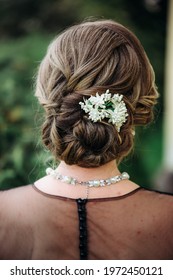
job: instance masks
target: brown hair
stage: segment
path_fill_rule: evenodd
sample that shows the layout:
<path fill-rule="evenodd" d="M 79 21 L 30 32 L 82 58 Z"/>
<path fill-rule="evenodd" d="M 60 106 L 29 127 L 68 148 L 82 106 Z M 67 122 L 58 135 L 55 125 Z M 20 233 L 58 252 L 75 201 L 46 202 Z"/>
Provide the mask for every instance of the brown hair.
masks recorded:
<path fill-rule="evenodd" d="M 40 103 L 44 106 L 46 113 L 45 121 L 43 125 L 42 134 L 42 138 L 45 145 L 55 156 L 55 158 L 65 161 L 69 165 L 76 164 L 83 167 L 94 167 L 102 165 L 114 159 L 119 161 L 130 152 L 133 146 L 133 135 L 132 131 L 136 125 L 145 125 L 151 122 L 153 115 L 153 106 L 156 102 L 158 95 L 155 85 L 154 74 L 153 70 L 143 48 L 138 40 L 133 33 L 123 26 L 113 21 L 104 20 L 84 23 L 71 27 L 57 37 L 50 45 L 47 53 L 40 66 L 37 79 L 36 94 Z M 123 99 L 126 104 L 128 112 L 128 118 L 121 128 L 120 132 L 118 133 L 115 126 L 105 121 L 106 120 L 95 123 L 88 119 L 86 114 L 80 107 L 79 103 L 84 97 L 105 92 L 108 88 L 111 93 L 118 93 L 124 95 Z"/>

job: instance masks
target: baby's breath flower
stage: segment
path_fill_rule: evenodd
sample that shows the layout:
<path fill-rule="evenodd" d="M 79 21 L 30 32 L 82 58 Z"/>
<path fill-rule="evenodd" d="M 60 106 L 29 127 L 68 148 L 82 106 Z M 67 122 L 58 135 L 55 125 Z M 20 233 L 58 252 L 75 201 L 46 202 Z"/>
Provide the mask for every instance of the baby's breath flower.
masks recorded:
<path fill-rule="evenodd" d="M 121 127 L 126 121 L 128 115 L 127 110 L 125 103 L 122 99 L 123 99 L 123 95 L 117 94 L 112 95 L 109 91 L 110 90 L 106 90 L 106 92 L 100 95 L 96 92 L 96 96 L 92 96 L 86 100 L 84 98 L 84 102 L 79 102 L 79 104 L 84 111 L 89 114 L 89 119 L 90 119 L 94 122 L 100 121 L 105 118 L 108 119 L 108 122 L 114 124 L 116 127 L 118 132 L 119 132 Z"/>
<path fill-rule="evenodd" d="M 90 119 L 94 122 L 101 121 L 102 117 L 101 118 L 101 113 L 96 109 L 92 109 L 89 113 L 89 119 Z"/>
<path fill-rule="evenodd" d="M 105 100 L 104 99 L 104 95 L 101 95 L 101 96 L 97 93 L 96 92 L 96 96 L 91 96 L 89 99 L 90 103 L 94 106 L 95 104 L 95 107 L 102 107 L 103 106 L 104 108 L 105 104 L 104 106 Z"/>

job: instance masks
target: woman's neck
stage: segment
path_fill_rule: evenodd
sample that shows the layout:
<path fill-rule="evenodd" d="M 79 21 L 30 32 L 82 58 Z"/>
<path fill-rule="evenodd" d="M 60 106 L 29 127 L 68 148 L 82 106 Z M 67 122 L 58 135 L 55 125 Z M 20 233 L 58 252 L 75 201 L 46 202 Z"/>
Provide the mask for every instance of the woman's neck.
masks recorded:
<path fill-rule="evenodd" d="M 104 187 L 95 188 L 95 187 L 88 188 L 82 185 L 75 185 L 75 187 L 72 185 L 64 182 L 60 180 L 57 180 L 53 177 L 48 175 L 35 182 L 35 186 L 40 190 L 48 194 L 54 195 L 58 195 L 63 197 L 76 198 L 94 198 L 115 197 L 120 196 L 128 193 L 140 187 L 129 180 L 121 180 L 117 183 L 108 185 Z M 120 175 L 120 171 L 119 171 L 115 161 L 112 161 L 99 167 L 93 168 L 85 168 L 75 165 L 68 165 L 64 162 L 62 160 L 56 170 L 59 174 L 73 178 L 79 181 L 86 182 L 92 180 L 102 180 L 110 178 L 115 176 Z"/>
<path fill-rule="evenodd" d="M 63 161 L 62 160 L 56 170 L 61 174 L 64 175 L 73 177 L 79 180 L 86 181 L 96 179 L 106 179 L 120 174 L 120 172 L 118 169 L 116 162 L 114 161 L 109 162 L 101 166 L 97 167 L 88 168 L 82 167 L 75 165 L 68 165 Z"/>

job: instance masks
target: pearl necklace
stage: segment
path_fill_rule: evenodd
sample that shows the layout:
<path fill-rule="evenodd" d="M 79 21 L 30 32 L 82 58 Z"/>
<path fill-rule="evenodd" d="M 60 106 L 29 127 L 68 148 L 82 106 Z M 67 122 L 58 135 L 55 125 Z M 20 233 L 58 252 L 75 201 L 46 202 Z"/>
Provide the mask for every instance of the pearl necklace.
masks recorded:
<path fill-rule="evenodd" d="M 122 174 L 112 177 L 105 179 L 98 179 L 86 181 L 79 181 L 75 178 L 68 176 L 60 174 L 59 172 L 51 168 L 47 168 L 46 170 L 46 174 L 52 176 L 54 179 L 59 180 L 62 182 L 72 185 L 80 185 L 88 187 L 103 187 L 108 186 L 112 184 L 114 184 L 122 180 L 128 180 L 130 177 L 128 173 L 124 172 Z"/>

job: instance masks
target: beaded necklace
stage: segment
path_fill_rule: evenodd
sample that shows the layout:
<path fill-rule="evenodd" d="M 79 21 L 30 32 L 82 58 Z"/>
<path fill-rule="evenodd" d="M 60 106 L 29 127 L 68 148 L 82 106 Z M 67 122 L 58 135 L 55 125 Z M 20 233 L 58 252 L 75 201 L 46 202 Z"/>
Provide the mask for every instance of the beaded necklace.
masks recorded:
<path fill-rule="evenodd" d="M 47 168 L 46 170 L 46 174 L 49 175 L 50 175 L 57 180 L 59 180 L 62 182 L 72 185 L 80 185 L 88 187 L 104 187 L 109 185 L 114 184 L 122 180 L 126 180 L 130 178 L 129 174 L 127 172 L 123 172 L 122 174 L 105 179 L 98 179 L 86 181 L 80 181 L 75 178 L 61 174 L 55 170 L 51 168 Z"/>

